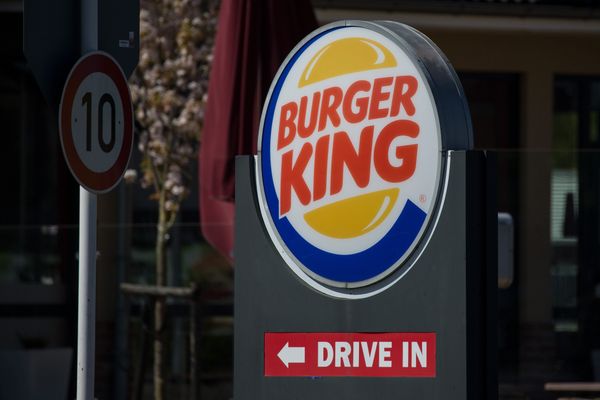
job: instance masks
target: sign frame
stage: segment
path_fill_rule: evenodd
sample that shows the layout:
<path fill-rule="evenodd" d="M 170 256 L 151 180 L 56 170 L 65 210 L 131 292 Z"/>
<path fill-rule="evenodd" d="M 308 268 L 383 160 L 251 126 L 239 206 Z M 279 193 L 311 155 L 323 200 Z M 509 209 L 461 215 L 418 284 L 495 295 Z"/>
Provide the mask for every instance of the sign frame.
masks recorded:
<path fill-rule="evenodd" d="M 322 30 L 337 26 L 369 26 L 395 36 L 412 49 L 425 70 L 425 74 L 434 94 L 442 135 L 442 153 L 446 159 L 445 197 L 439 211 L 437 225 L 431 231 L 429 241 L 409 258 L 416 266 L 402 276 L 401 267 L 378 282 L 362 288 L 327 287 L 333 294 L 317 289 L 298 276 L 289 266 L 282 251 L 272 239 L 260 207 L 257 157 L 238 157 L 236 161 L 235 301 L 234 362 L 234 396 L 239 399 L 280 399 L 295 394 L 316 400 L 338 398 L 353 400 L 368 398 L 397 398 L 399 394 L 405 397 L 457 400 L 471 400 L 495 397 L 497 389 L 495 355 L 497 341 L 494 314 L 497 275 L 495 187 L 493 155 L 473 150 L 472 130 L 466 99 L 455 72 L 441 51 L 425 36 L 412 28 L 396 22 L 341 21 L 321 28 Z M 321 373 L 313 369 L 292 371 L 292 366 L 308 360 L 308 353 L 299 351 L 303 344 L 292 340 L 299 335 L 339 335 L 417 334 L 421 333 L 436 334 L 435 377 L 392 377 Z M 290 373 L 271 370 L 265 357 L 285 358 L 290 365 Z M 272 349 L 266 335 L 278 335 L 289 340 L 278 342 Z"/>
<path fill-rule="evenodd" d="M 326 295 L 346 299 L 362 299 L 376 295 L 388 289 L 400 280 L 415 264 L 426 247 L 436 226 L 446 194 L 448 177 L 447 150 L 459 150 L 472 148 L 472 128 L 469 116 L 461 119 L 461 116 L 469 113 L 465 96 L 460 85 L 448 85 L 448 81 L 459 82 L 456 73 L 441 51 L 426 36 L 406 25 L 388 21 L 378 21 L 374 22 L 351 20 L 329 23 L 314 31 L 297 44 L 284 61 L 273 80 L 262 113 L 259 130 L 256 175 L 258 203 L 265 227 L 274 245 L 288 266 L 305 284 Z M 346 27 L 356 27 L 371 30 L 389 39 L 407 55 L 425 82 L 427 93 L 433 104 L 441 156 L 440 166 L 437 172 L 437 189 L 435 202 L 420 233 L 407 251 L 391 266 L 384 271 L 369 279 L 355 283 L 335 281 L 319 276 L 297 259 L 280 235 L 267 207 L 262 168 L 262 146 L 264 130 L 273 93 L 280 89 L 280 78 L 290 63 L 310 42 L 329 32 Z M 448 108 L 449 103 L 454 105 Z"/>

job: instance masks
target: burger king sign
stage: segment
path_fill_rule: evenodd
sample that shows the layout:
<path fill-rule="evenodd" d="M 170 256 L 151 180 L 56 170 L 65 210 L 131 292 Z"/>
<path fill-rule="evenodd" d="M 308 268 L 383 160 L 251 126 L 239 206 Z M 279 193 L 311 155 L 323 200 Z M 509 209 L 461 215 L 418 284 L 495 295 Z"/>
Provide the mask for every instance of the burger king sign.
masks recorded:
<path fill-rule="evenodd" d="M 331 296 L 349 298 L 365 297 L 380 292 L 402 277 L 410 268 L 419 250 L 425 246 L 442 202 L 446 166 L 439 115 L 428 71 L 409 44 L 394 32 L 374 23 L 343 22 L 326 26 L 312 33 L 293 50 L 281 67 L 271 87 L 262 115 L 258 146 L 257 178 L 259 202 L 263 219 L 273 242 L 290 268 L 311 287 Z"/>

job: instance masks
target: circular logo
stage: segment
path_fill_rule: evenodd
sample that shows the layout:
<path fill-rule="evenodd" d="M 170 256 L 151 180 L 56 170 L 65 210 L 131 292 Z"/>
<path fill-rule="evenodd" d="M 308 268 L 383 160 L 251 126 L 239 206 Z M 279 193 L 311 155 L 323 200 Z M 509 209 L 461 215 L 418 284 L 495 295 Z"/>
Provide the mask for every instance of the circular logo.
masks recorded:
<path fill-rule="evenodd" d="M 131 100 L 127 81 L 120 67 L 110 55 L 102 52 L 94 52 L 84 56 L 75 64 L 68 77 L 64 88 L 60 105 L 59 117 L 60 137 L 64 155 L 71 171 L 77 181 L 89 191 L 100 193 L 107 192 L 119 182 L 127 166 L 131 154 L 133 135 L 133 114 Z"/>
<path fill-rule="evenodd" d="M 261 210 L 271 237 L 292 270 L 313 287 L 329 294 L 343 293 L 378 282 L 402 266 L 415 249 L 426 232 L 429 220 L 436 211 L 442 168 L 441 135 L 434 98 L 422 69 L 398 37 L 361 26 L 334 26 L 313 33 L 288 56 L 272 85 L 261 120 L 257 173 Z"/>

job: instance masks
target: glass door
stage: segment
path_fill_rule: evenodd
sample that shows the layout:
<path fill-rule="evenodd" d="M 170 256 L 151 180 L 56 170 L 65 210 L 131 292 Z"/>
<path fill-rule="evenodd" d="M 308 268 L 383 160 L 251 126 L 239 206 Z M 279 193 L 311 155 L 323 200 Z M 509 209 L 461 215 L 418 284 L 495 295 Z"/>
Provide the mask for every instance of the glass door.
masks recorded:
<path fill-rule="evenodd" d="M 551 219 L 553 304 L 554 327 L 557 339 L 557 353 L 562 373 L 575 379 L 592 380 L 595 369 L 597 375 L 599 366 L 594 367 L 593 356 L 600 348 L 600 165 L 600 78 L 582 77 L 557 77 L 555 81 L 554 123 L 552 169 Z"/>

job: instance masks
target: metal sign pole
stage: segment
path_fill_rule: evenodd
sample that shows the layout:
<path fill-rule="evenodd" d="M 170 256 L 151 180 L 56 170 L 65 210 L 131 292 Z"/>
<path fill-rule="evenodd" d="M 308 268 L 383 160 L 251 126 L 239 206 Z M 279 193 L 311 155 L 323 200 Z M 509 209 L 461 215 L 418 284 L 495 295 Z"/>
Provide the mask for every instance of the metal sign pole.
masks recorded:
<path fill-rule="evenodd" d="M 77 359 L 77 400 L 94 400 L 95 332 L 96 291 L 96 229 L 97 207 L 97 196 L 80 186 L 79 241 L 79 259 L 78 310 Z M 98 0 L 81 0 L 81 48 L 82 54 L 96 50 L 98 46 Z"/>
<path fill-rule="evenodd" d="M 77 370 L 77 400 L 92 400 L 94 395 L 95 325 L 96 291 L 96 232 L 97 196 L 80 186 L 80 215 L 79 238 L 79 270 L 78 305 Z"/>

